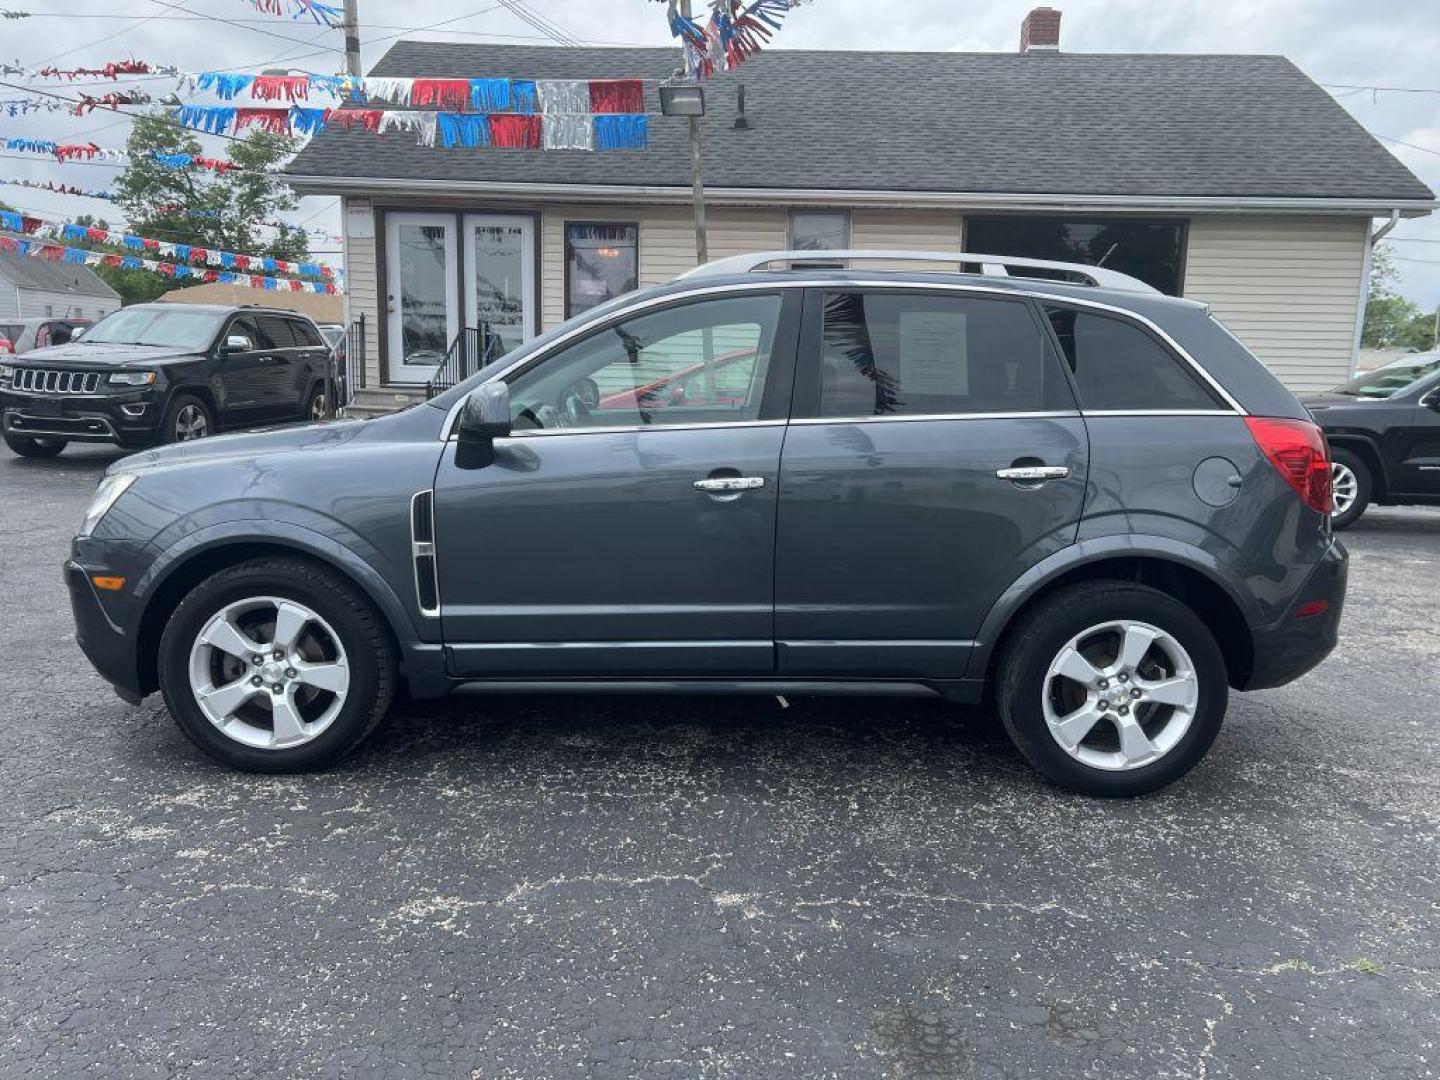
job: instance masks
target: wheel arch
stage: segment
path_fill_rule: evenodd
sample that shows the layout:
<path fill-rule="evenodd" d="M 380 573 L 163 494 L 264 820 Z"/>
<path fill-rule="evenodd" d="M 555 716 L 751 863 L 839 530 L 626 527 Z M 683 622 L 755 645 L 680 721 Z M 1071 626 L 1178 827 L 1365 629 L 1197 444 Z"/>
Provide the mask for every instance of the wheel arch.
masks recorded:
<path fill-rule="evenodd" d="M 1083 542 L 1055 555 L 1035 567 L 1002 595 L 985 619 L 971 661 L 971 671 L 984 676 L 986 686 L 992 686 L 1000 658 L 1004 655 L 1008 637 L 1025 613 L 1060 589 L 1081 581 L 1116 580 L 1148 585 L 1182 601 L 1204 621 L 1215 637 L 1225 659 L 1230 685 L 1243 686 L 1254 666 L 1254 639 L 1242 590 L 1209 556 L 1186 545 L 1157 538 L 1154 546 L 1142 546 L 1133 536 Z"/>
<path fill-rule="evenodd" d="M 197 398 L 208 411 L 215 430 L 219 430 L 221 426 L 221 415 L 214 395 L 210 387 L 204 384 L 182 384 L 172 388 L 167 396 L 161 411 L 162 423 L 176 399 L 181 396 L 189 396 Z"/>
<path fill-rule="evenodd" d="M 1372 501 L 1379 501 L 1389 496 L 1390 480 L 1383 455 L 1373 440 L 1363 435 L 1351 434 L 1327 434 L 1327 439 L 1331 446 L 1354 453 L 1363 461 L 1370 470 L 1372 486 Z"/>
<path fill-rule="evenodd" d="M 354 585 L 376 608 L 399 650 L 420 639 L 409 613 L 384 578 L 352 552 L 318 534 L 303 536 L 307 529 L 275 530 L 276 523 L 268 522 L 269 535 L 239 534 L 212 536 L 177 546 L 161 557 L 136 590 L 144 604 L 135 637 L 136 666 L 143 694 L 158 690 L 158 646 L 165 624 L 182 599 L 201 581 L 227 567 L 261 557 L 299 557 L 324 566 Z"/>

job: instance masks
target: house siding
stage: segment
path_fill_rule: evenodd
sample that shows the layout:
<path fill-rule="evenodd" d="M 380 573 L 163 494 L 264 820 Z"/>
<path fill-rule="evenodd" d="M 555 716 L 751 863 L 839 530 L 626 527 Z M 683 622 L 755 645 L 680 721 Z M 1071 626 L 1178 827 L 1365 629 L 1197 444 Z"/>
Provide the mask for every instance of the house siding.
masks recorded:
<path fill-rule="evenodd" d="M 374 216 L 370 199 L 342 199 L 342 220 L 344 224 L 344 257 L 347 325 L 354 322 L 363 314 L 365 318 L 366 334 L 365 348 L 367 385 L 378 386 L 381 380 L 379 337 L 383 329 L 378 293 L 377 244 L 375 237 L 382 225 Z M 375 224 L 369 235 L 358 235 L 351 213 L 358 215 L 370 215 Z"/>
<path fill-rule="evenodd" d="M 57 318 L 78 317 L 97 319 L 118 309 L 120 305 L 119 300 L 111 297 L 81 295 L 71 292 L 36 290 L 24 288 L 16 289 L 10 282 L 0 279 L 0 317 L 33 318 L 53 317 Z"/>
<path fill-rule="evenodd" d="M 1185 273 L 1184 295 L 1210 304 L 1215 315 L 1291 390 L 1304 391 L 1326 390 L 1349 378 L 1354 354 L 1356 321 L 1363 290 L 1364 262 L 1371 219 L 1360 217 L 1195 216 L 1190 223 Z"/>

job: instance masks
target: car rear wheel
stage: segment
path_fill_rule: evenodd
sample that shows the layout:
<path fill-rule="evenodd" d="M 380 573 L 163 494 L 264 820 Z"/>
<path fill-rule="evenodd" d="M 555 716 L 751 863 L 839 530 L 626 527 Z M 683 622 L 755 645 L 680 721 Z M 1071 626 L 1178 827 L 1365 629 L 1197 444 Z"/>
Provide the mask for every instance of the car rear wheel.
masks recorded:
<path fill-rule="evenodd" d="M 1001 719 L 1018 749 L 1047 779 L 1069 790 L 1100 796 L 1135 796 L 1159 790 L 1187 773 L 1203 756 L 1218 733 L 1228 702 L 1228 678 L 1222 653 L 1204 622 L 1191 609 L 1156 589 L 1124 582 L 1088 582 L 1064 589 L 1028 613 L 1012 635 L 1000 664 L 997 692 Z"/>
<path fill-rule="evenodd" d="M 204 402 L 192 395 L 182 394 L 175 397 L 167 409 L 162 427 L 162 435 L 165 442 L 172 443 L 187 441 L 206 437 L 214 433 L 214 420 Z"/>
<path fill-rule="evenodd" d="M 167 704 L 180 729 L 207 754 L 235 768 L 260 772 L 292 772 L 326 768 L 354 750 L 384 717 L 396 685 L 396 654 L 380 616 L 356 587 L 325 568 L 300 559 L 264 558 L 234 566 L 207 578 L 182 600 L 168 622 L 160 643 L 160 686 Z"/>
<path fill-rule="evenodd" d="M 57 457 L 67 445 L 67 440 L 57 438 L 29 437 L 6 434 L 4 440 L 7 446 L 16 454 L 23 457 L 45 459 Z"/>
<path fill-rule="evenodd" d="M 1373 481 L 1369 467 L 1359 456 L 1347 450 L 1334 448 L 1332 452 L 1332 472 L 1333 506 L 1331 517 L 1332 527 L 1337 530 L 1347 528 L 1360 518 L 1367 508 L 1371 497 Z"/>

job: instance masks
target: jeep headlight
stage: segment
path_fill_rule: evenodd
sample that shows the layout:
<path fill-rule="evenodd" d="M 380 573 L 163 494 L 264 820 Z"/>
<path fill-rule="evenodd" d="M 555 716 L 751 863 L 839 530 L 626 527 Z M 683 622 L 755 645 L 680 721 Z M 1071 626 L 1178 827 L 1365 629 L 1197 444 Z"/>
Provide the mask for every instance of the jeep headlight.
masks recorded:
<path fill-rule="evenodd" d="M 90 536 L 95 528 L 118 499 L 133 483 L 137 478 L 136 474 L 119 473 L 105 476 L 99 484 L 84 517 L 78 536 Z"/>
<path fill-rule="evenodd" d="M 15 369 L 13 365 L 7 364 L 0 364 L 0 386 L 9 386 L 12 381 Z"/>
<path fill-rule="evenodd" d="M 112 385 L 143 386 L 153 384 L 156 378 L 155 371 L 138 371 L 136 372 L 117 372 L 110 374 L 108 381 Z"/>

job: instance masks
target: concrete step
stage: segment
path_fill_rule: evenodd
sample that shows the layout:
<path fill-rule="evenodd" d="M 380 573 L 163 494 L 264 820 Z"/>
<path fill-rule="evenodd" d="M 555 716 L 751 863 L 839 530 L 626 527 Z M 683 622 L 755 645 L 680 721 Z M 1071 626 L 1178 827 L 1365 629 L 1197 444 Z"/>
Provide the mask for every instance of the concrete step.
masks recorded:
<path fill-rule="evenodd" d="M 411 389 L 400 387 L 378 387 L 372 388 L 356 389 L 351 401 L 342 411 L 346 416 L 367 417 L 388 414 L 414 403 L 424 401 L 426 396 L 422 388 Z"/>

